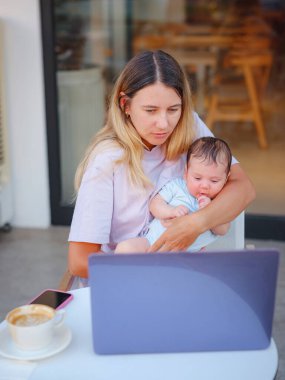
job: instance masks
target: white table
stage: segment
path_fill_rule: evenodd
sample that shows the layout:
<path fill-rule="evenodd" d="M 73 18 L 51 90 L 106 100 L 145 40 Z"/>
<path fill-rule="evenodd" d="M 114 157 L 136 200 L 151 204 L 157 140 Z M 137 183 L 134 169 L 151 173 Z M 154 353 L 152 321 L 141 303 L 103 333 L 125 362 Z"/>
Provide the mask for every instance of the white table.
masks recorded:
<path fill-rule="evenodd" d="M 73 339 L 70 345 L 66 350 L 54 357 L 41 361 L 33 373 L 32 379 L 50 379 L 51 373 L 60 373 L 60 379 L 67 379 L 84 377 L 84 379 L 125 379 L 147 380 L 156 379 L 197 379 L 201 380 L 205 379 L 218 380 L 227 379 L 236 380 L 250 380 L 254 379 L 265 380 L 273 379 L 277 370 L 278 360 L 278 353 L 273 339 L 270 346 L 267 350 L 253 351 L 206 353 L 133 355 L 123 355 L 99 356 L 94 354 L 92 344 L 89 288 L 73 291 L 74 299 L 68 306 L 66 323 L 71 327 L 73 334 Z"/>
<path fill-rule="evenodd" d="M 242 380 L 268 380 L 273 379 L 276 373 L 278 364 L 278 353 L 273 338 L 269 348 L 265 350 L 255 351 L 198 353 L 130 355 L 109 355 L 99 356 L 94 354 L 92 344 L 92 333 L 90 309 L 90 300 L 89 287 L 72 291 L 75 299 L 66 306 L 66 323 L 72 330 L 73 337 L 69 346 L 62 352 L 52 357 L 38 361 L 30 380 L 50 380 L 51 378 L 65 380 L 75 379 L 94 380 L 161 380 L 175 379 L 180 380 L 188 379 L 201 380 Z"/>

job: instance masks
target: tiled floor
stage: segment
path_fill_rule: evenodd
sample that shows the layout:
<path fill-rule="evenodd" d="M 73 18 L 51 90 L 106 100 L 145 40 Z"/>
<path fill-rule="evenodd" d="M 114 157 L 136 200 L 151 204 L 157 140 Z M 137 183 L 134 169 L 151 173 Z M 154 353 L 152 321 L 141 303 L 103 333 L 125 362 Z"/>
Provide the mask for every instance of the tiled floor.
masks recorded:
<path fill-rule="evenodd" d="M 38 229 L 14 229 L 9 233 L 0 233 L 0 320 L 4 318 L 5 313 L 10 309 L 18 305 L 25 303 L 43 289 L 57 287 L 66 265 L 67 239 L 68 229 L 64 227 L 52 227 L 46 230 Z"/>
<path fill-rule="evenodd" d="M 46 288 L 56 288 L 66 265 L 66 258 L 67 246 L 66 241 L 68 233 L 68 228 L 64 227 L 52 227 L 46 230 L 24 229 L 14 229 L 9 233 L 0 233 L 0 321 L 2 321 L 8 311 L 12 308 L 21 304 L 25 303 L 33 297 L 40 291 Z M 283 380 L 285 377 L 285 303 L 284 299 L 285 285 L 285 242 L 250 240 L 246 244 L 253 244 L 257 247 L 275 247 L 279 249 L 281 253 L 281 257 L 274 323 L 273 333 L 279 352 L 279 368 L 276 380 Z"/>

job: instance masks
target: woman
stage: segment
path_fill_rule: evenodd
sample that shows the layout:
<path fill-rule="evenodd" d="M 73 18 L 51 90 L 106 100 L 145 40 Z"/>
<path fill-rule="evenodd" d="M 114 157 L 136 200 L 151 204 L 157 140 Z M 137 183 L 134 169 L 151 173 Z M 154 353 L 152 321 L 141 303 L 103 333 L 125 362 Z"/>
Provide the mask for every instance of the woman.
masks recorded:
<path fill-rule="evenodd" d="M 109 106 L 106 125 L 95 137 L 77 171 L 76 179 L 78 194 L 69 239 L 69 269 L 72 274 L 82 277 L 88 277 L 88 256 L 92 253 L 109 252 L 114 250 L 118 242 L 131 238 L 144 235 L 151 217 L 148 206 L 149 200 L 169 180 L 182 175 L 186 157 L 185 153 L 193 141 L 200 137 L 213 135 L 193 110 L 189 85 L 185 74 L 177 62 L 169 55 L 161 51 L 148 51 L 139 54 L 128 62 L 115 84 Z M 168 228 L 152 246 L 149 251 L 167 251 L 184 250 L 202 233 L 219 225 L 231 221 L 254 199 L 255 193 L 251 183 L 237 162 L 233 159 L 230 177 L 225 187 L 209 206 L 195 213 L 175 219 Z"/>

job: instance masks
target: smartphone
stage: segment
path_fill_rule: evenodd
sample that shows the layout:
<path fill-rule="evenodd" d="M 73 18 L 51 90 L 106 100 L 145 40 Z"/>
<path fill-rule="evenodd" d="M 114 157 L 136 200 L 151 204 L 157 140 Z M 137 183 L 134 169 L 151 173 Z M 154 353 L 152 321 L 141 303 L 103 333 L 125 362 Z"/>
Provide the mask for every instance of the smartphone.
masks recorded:
<path fill-rule="evenodd" d="M 46 289 L 41 293 L 29 302 L 31 304 L 41 304 L 50 306 L 55 309 L 60 309 L 67 305 L 73 298 L 73 295 L 70 293 L 52 289 Z"/>

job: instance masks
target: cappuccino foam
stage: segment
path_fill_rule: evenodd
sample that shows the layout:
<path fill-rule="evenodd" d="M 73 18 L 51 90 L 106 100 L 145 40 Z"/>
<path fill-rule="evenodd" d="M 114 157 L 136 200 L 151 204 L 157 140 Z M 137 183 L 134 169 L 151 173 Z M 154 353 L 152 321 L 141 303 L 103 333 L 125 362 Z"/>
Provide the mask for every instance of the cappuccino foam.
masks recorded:
<path fill-rule="evenodd" d="M 35 313 L 31 314 L 25 314 L 19 315 L 14 318 L 12 322 L 14 325 L 21 326 L 28 326 L 26 327 L 35 326 L 44 323 L 50 320 L 51 318 L 52 317 L 48 315 L 43 313 Z"/>

